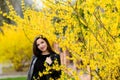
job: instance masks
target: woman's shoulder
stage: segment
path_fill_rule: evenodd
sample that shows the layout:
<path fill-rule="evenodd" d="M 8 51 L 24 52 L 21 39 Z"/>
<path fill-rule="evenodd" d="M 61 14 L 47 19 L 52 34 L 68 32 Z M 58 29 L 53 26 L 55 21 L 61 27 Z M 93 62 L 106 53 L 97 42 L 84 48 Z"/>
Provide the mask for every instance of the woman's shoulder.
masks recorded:
<path fill-rule="evenodd" d="M 55 59 L 60 57 L 60 55 L 54 52 L 53 54 L 52 52 L 51 56 L 50 54 L 51 58 Z"/>
<path fill-rule="evenodd" d="M 59 54 L 55 52 L 52 52 L 51 55 L 54 56 L 59 56 Z"/>
<path fill-rule="evenodd" d="M 34 55 L 32 57 L 32 61 L 38 58 Z"/>
<path fill-rule="evenodd" d="M 59 58 L 60 55 L 56 53 L 55 55 L 54 53 L 54 56 L 58 56 Z"/>

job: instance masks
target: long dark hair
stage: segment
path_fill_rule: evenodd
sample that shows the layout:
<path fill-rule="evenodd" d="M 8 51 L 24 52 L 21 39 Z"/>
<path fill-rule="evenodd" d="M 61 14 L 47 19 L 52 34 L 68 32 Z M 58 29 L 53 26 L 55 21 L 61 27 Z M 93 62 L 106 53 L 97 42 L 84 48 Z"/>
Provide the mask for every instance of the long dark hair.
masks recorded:
<path fill-rule="evenodd" d="M 51 53 L 49 54 L 54 54 L 55 53 L 52 49 L 48 40 L 46 39 L 48 38 L 46 38 L 41 35 L 39 36 L 37 36 L 34 41 L 33 44 L 33 54 L 37 57 L 42 55 L 42 51 L 39 50 L 37 46 L 37 41 L 38 39 L 42 39 L 46 41 L 45 42 L 47 43 L 47 50 Z"/>

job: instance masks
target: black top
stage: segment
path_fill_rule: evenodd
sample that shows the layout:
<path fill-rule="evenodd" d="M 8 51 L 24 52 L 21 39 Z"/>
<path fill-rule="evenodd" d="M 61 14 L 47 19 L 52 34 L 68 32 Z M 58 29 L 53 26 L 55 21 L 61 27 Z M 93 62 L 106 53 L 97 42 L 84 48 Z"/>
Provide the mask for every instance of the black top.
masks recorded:
<path fill-rule="evenodd" d="M 51 77 L 55 79 L 53 80 L 56 80 L 55 77 L 60 77 L 61 72 L 60 71 L 56 71 L 54 70 L 52 74 L 48 75 L 44 75 L 41 77 L 39 76 L 39 72 L 41 72 L 42 73 L 44 69 L 45 71 L 45 67 L 44 64 L 47 57 L 51 57 L 52 61 L 53 62 L 55 57 L 60 65 L 60 56 L 56 57 L 55 55 L 54 57 L 49 54 L 47 55 L 41 55 L 41 56 L 37 58 L 36 62 L 35 62 L 33 71 L 32 80 L 34 80 L 34 78 L 38 80 L 50 80 L 47 78 Z M 56 53 L 56 55 L 57 55 L 57 54 Z M 53 64 L 53 63 L 52 63 L 52 64 Z"/>

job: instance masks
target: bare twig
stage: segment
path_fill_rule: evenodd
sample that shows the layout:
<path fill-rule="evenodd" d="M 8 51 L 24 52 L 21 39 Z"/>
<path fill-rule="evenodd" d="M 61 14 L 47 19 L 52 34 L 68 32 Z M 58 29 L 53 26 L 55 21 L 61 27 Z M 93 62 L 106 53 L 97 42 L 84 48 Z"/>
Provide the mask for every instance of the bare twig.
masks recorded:
<path fill-rule="evenodd" d="M 105 27 L 103 23 L 100 19 L 101 18 L 98 18 L 95 12 L 93 14 L 98 22 L 99 22 L 101 27 L 108 33 L 111 38 L 115 41 L 114 37 L 113 37 Z"/>
<path fill-rule="evenodd" d="M 30 38 L 29 38 L 24 29 L 23 30 L 23 31 L 26 37 L 29 41 L 31 44 L 32 42 Z"/>
<path fill-rule="evenodd" d="M 93 30 L 89 27 L 87 22 L 75 9 L 71 6 L 77 14 L 77 17 L 80 25 L 80 22 L 83 23 L 79 20 L 81 19 L 83 22 L 84 23 L 86 23 L 82 25 L 84 25 L 88 28 L 95 38 L 96 40 L 102 48 L 107 55 L 108 55 L 108 53 L 106 49 L 105 48 L 98 39 L 96 35 L 94 34 Z M 83 33 L 82 32 L 82 34 L 83 34 Z M 84 44 L 85 44 L 85 43 L 84 42 Z M 79 19 L 79 18 L 80 18 L 80 19 Z"/>

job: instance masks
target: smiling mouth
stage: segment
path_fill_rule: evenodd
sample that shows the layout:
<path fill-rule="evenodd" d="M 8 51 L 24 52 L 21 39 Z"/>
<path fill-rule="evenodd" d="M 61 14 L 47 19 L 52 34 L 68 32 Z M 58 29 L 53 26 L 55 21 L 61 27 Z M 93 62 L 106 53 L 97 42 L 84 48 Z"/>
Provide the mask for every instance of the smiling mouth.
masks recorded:
<path fill-rule="evenodd" d="M 45 47 L 41 47 L 42 51 Z"/>

